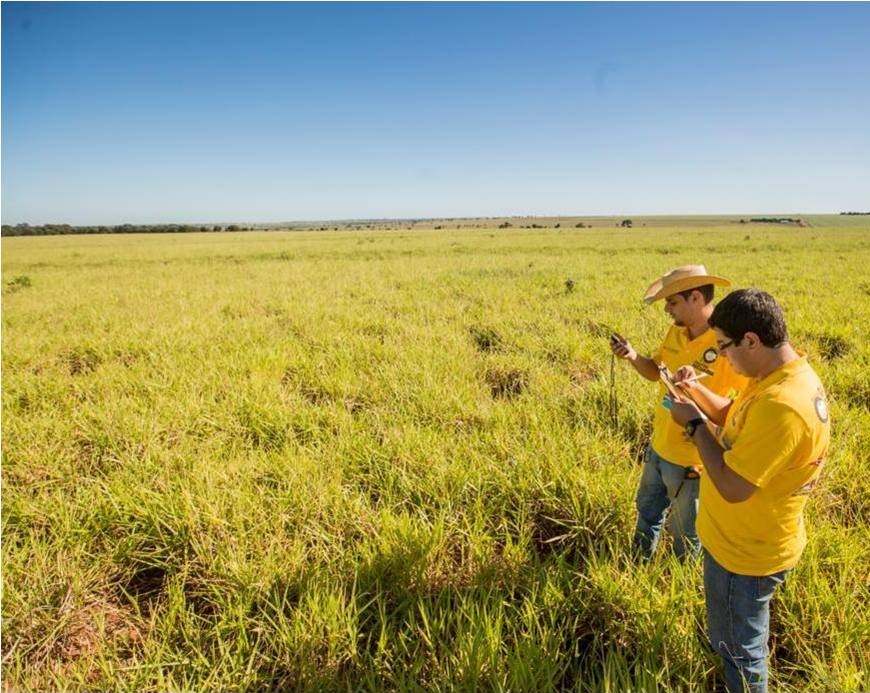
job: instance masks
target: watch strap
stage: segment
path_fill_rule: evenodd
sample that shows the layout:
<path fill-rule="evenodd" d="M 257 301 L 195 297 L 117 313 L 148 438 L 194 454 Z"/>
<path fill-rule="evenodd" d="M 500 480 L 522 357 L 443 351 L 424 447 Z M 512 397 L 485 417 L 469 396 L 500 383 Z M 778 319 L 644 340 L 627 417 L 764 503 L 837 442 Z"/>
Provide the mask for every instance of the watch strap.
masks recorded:
<path fill-rule="evenodd" d="M 685 427 L 686 432 L 689 438 L 693 437 L 698 427 L 704 423 L 704 419 L 697 417 L 689 421 L 688 421 Z"/>

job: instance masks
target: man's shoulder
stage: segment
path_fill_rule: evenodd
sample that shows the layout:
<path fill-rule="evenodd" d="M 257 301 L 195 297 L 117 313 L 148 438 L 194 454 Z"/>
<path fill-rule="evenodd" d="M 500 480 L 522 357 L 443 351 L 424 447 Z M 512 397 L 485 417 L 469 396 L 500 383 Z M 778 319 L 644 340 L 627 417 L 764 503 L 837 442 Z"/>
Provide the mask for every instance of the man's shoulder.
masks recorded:
<path fill-rule="evenodd" d="M 808 397 L 812 398 L 819 392 L 825 392 L 821 380 L 816 372 L 808 363 L 804 362 L 801 366 L 784 377 L 772 383 L 764 389 L 763 394 L 773 400 L 785 403 L 789 403 L 796 408 L 800 408 L 801 404 L 806 401 Z"/>
<path fill-rule="evenodd" d="M 823 384 L 817 373 L 809 364 L 805 364 L 792 378 L 788 378 L 779 383 L 779 388 L 774 388 L 778 401 L 787 406 L 803 419 L 809 428 L 814 428 L 827 425 L 829 420 L 827 397 Z"/>
<path fill-rule="evenodd" d="M 670 325 L 662 340 L 662 346 L 674 350 L 678 350 L 681 348 L 684 341 L 680 328 L 675 325 Z"/>
<path fill-rule="evenodd" d="M 667 329 L 664 335 L 663 341 L 666 341 L 670 339 L 673 339 L 679 335 L 677 325 L 671 324 Z"/>
<path fill-rule="evenodd" d="M 753 400 L 748 416 L 760 418 L 773 426 L 790 428 L 797 433 L 804 433 L 813 428 L 818 418 L 814 398 L 817 392 L 806 388 L 783 387 L 781 383 L 779 386 L 770 387 L 759 393 Z"/>

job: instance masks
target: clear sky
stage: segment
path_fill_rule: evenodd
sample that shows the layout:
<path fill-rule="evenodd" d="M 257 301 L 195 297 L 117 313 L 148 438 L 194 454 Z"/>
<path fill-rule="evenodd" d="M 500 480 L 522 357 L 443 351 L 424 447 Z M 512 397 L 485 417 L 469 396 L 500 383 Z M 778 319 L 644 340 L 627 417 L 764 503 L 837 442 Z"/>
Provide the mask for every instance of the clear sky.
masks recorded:
<path fill-rule="evenodd" d="M 2 223 L 140 223 L 545 214 L 820 212 L 870 209 L 870 4 L 550 4 L 2 3 Z"/>

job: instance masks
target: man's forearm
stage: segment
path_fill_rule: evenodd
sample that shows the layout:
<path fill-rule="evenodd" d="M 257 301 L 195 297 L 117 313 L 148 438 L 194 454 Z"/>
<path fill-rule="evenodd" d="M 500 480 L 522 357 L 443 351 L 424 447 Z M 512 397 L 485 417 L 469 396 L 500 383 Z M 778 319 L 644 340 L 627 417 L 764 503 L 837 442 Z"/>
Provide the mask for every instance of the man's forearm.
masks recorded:
<path fill-rule="evenodd" d="M 648 380 L 655 381 L 659 379 L 659 372 L 657 364 L 650 358 L 637 354 L 635 358 L 629 360 L 633 368 L 642 376 Z"/>
<path fill-rule="evenodd" d="M 700 383 L 694 386 L 685 390 L 687 394 L 703 411 L 713 422 L 719 425 L 724 425 L 727 415 L 728 410 L 732 402 L 729 398 L 721 396 L 713 392 Z"/>

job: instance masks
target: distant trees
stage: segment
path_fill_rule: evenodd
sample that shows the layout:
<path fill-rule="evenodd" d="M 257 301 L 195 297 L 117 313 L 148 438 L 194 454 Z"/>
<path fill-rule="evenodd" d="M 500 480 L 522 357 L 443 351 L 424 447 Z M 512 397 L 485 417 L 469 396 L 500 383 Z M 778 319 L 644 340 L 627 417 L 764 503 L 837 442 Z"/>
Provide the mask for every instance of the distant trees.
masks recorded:
<path fill-rule="evenodd" d="M 43 235 L 66 234 L 75 232 L 71 226 L 67 224 L 49 224 L 32 226 L 26 223 L 22 223 L 14 226 L 6 225 L 2 225 L 2 236 L 30 236 Z M 92 233 L 96 232 L 95 230 L 83 231 L 87 233 Z M 90 227 L 94 229 L 97 227 Z"/>
<path fill-rule="evenodd" d="M 14 225 L 2 224 L 2 236 L 35 236 L 68 234 L 169 233 L 241 232 L 258 230 L 256 225 L 224 224 L 134 224 L 127 223 L 114 225 L 75 225 L 56 223 L 33 225 L 26 223 L 21 223 Z M 325 221 L 314 225 L 290 224 L 288 228 L 325 231 L 337 231 L 343 228 L 359 230 L 368 229 L 375 230 L 401 228 L 399 221 L 393 223 L 381 220 L 381 223 L 344 222 L 337 225 L 326 225 Z M 451 228 L 492 228 L 491 221 L 486 224 L 475 224 L 454 218 L 448 219 L 417 220 L 402 222 L 408 224 L 407 231 L 421 224 L 432 224 L 436 230 Z M 522 224 L 518 218 L 514 218 L 516 224 L 503 218 L 498 225 L 499 229 L 519 228 L 534 229 L 563 228 L 562 223 L 548 224 L 534 223 Z M 260 230 L 287 228 L 287 225 L 265 224 L 259 226 Z M 616 226 L 631 227 L 633 222 L 627 218 Z M 577 222 L 574 228 L 591 228 L 592 224 Z M 564 227 L 571 227 L 570 223 L 566 222 Z"/>
<path fill-rule="evenodd" d="M 111 226 L 105 225 L 89 225 L 75 226 L 67 224 L 28 225 L 26 222 L 14 225 L 3 225 L 0 231 L 4 237 L 21 236 L 33 236 L 79 234 L 138 233 L 178 233 L 222 231 L 223 227 L 219 225 L 211 226 L 204 225 L 170 224 L 146 225 L 129 223 Z M 228 231 L 248 230 L 237 225 L 231 225 L 227 227 Z"/>
<path fill-rule="evenodd" d="M 621 227 L 627 228 L 631 228 L 633 224 L 632 220 L 630 219 L 626 219 L 621 222 Z"/>
<path fill-rule="evenodd" d="M 749 219 L 751 223 L 765 223 L 788 224 L 801 224 L 801 219 L 797 218 L 783 217 L 758 217 Z"/>

